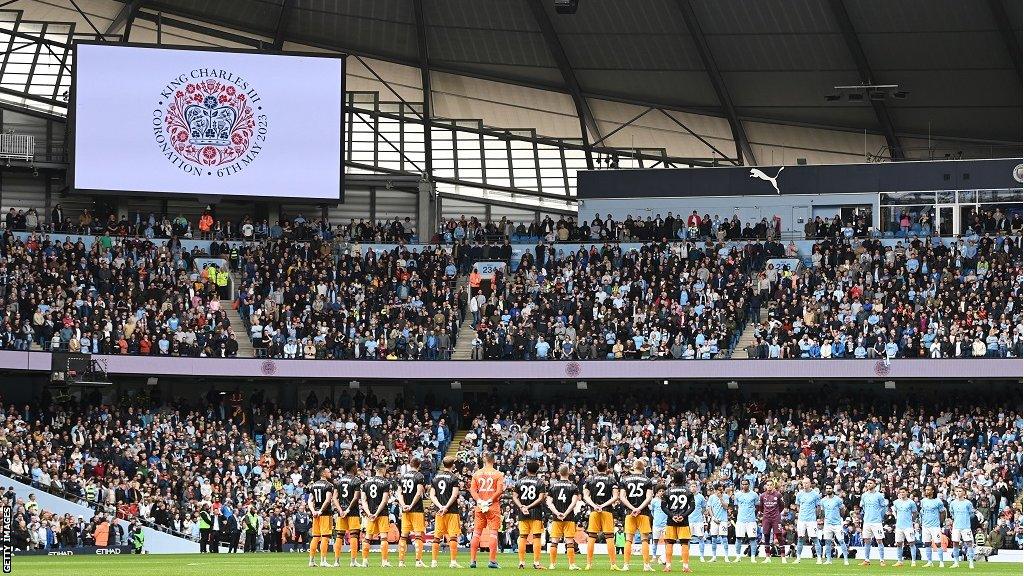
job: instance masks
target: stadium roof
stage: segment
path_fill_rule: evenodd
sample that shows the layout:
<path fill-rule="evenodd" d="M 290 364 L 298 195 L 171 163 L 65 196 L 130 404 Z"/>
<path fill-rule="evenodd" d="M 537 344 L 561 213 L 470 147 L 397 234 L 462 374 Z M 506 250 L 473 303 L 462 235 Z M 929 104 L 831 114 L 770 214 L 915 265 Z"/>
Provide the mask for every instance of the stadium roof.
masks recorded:
<path fill-rule="evenodd" d="M 556 15 L 552 0 L 145 0 L 142 7 L 291 42 L 354 53 L 418 67 L 425 60 L 432 69 L 571 93 L 583 117 L 588 116 L 588 97 L 657 106 L 729 118 L 735 132 L 742 120 L 768 120 L 903 135 L 925 135 L 1015 143 L 1021 141 L 1022 111 L 1021 35 L 1022 3 L 1017 0 L 581 0 L 576 15 Z M 904 99 L 825 102 L 837 85 L 896 84 L 910 95 Z"/>

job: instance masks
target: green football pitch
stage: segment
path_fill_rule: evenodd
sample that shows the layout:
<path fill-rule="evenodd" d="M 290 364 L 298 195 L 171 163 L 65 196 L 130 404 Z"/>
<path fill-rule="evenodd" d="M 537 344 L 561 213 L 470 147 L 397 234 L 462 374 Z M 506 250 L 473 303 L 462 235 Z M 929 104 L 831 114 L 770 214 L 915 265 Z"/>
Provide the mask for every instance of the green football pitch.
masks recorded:
<path fill-rule="evenodd" d="M 441 557 L 443 568 L 417 570 L 410 561 L 406 567 L 380 568 L 378 554 L 371 555 L 369 568 L 349 568 L 346 554 L 342 558 L 343 566 L 339 568 L 310 568 L 306 566 L 307 558 L 303 553 L 260 554 L 250 555 L 220 553 L 216 555 L 76 556 L 54 557 L 38 556 L 13 558 L 13 573 L 35 576 L 170 576 L 180 575 L 223 576 L 283 575 L 349 573 L 375 576 L 413 574 L 425 571 L 440 576 L 465 575 L 470 569 L 448 569 L 445 553 Z M 862 567 L 852 562 L 849 567 L 841 564 L 819 565 L 805 559 L 799 565 L 783 564 L 776 557 L 770 565 L 752 564 L 746 561 L 733 564 L 691 562 L 692 573 L 709 575 L 822 576 L 836 574 L 900 574 L 910 573 L 931 574 L 969 573 L 973 575 L 1021 575 L 1022 564 L 978 562 L 972 572 L 963 562 L 957 570 L 937 568 L 909 567 L 893 568 L 891 562 L 885 567 L 878 566 Z M 486 555 L 480 554 L 484 561 L 474 572 L 518 572 L 518 560 L 515 554 L 499 555 L 500 570 L 486 569 Z M 599 557 L 591 574 L 606 576 L 613 573 Z M 564 556 L 559 555 L 559 568 L 548 573 L 569 574 Z M 642 573 L 640 564 L 634 563 L 631 573 Z M 673 573 L 681 573 L 681 565 L 673 564 Z M 462 554 L 459 561 L 468 565 L 468 555 Z M 393 553 L 391 560 L 394 565 L 397 559 Z"/>

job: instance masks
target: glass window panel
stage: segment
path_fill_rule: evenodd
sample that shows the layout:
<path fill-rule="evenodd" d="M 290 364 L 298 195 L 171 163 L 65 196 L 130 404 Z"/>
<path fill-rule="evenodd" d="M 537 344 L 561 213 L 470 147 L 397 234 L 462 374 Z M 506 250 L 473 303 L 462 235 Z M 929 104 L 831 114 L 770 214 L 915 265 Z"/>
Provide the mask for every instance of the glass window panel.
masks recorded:
<path fill-rule="evenodd" d="M 1001 189 L 997 190 L 978 190 L 978 201 L 983 203 L 1002 202 L 1020 202 L 1022 196 L 1021 189 Z"/>
<path fill-rule="evenodd" d="M 883 193 L 879 202 L 883 205 L 901 205 L 930 204 L 935 202 L 935 192 L 929 191 L 924 192 Z"/>

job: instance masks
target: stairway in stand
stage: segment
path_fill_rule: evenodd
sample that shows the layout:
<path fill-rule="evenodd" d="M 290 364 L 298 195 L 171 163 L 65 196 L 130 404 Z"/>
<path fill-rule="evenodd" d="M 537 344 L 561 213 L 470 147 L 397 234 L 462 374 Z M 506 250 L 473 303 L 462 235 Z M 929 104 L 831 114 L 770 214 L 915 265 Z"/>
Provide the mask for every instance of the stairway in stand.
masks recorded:
<path fill-rule="evenodd" d="M 459 430 L 454 433 L 453 438 L 446 452 L 445 457 L 451 456 L 456 458 L 460 450 L 461 444 L 468 434 L 469 430 Z"/>
<path fill-rule="evenodd" d="M 221 300 L 220 305 L 239 344 L 237 358 L 251 358 L 255 357 L 255 351 L 251 339 L 245 326 L 237 310 L 232 307 L 233 300 Z"/>
<path fill-rule="evenodd" d="M 727 358 L 747 358 L 746 348 L 754 343 L 754 333 L 758 323 L 752 322 L 748 322 L 745 327 L 735 347 Z M 759 322 L 762 321 L 765 315 L 765 308 L 762 307 L 758 318 Z"/>
<path fill-rule="evenodd" d="M 451 360 L 470 360 L 472 357 L 472 341 L 474 338 L 475 328 L 472 321 L 472 314 L 467 302 L 463 318 L 452 355 Z M 464 275 L 459 277 L 456 288 L 459 294 L 460 299 L 468 302 L 468 292 L 466 289 L 468 282 L 468 277 Z"/>

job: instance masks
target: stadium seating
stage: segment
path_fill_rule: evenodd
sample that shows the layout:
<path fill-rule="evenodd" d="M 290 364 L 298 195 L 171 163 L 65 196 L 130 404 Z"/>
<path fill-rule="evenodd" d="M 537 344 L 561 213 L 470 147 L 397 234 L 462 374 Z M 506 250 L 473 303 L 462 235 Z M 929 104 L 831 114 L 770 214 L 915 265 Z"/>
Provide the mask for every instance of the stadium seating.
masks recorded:
<path fill-rule="evenodd" d="M 0 327 L 0 349 L 55 349 L 110 354 L 235 357 L 241 344 L 262 357 L 318 359 L 447 359 L 455 349 L 464 317 L 477 332 L 462 335 L 473 359 L 728 359 L 742 339 L 749 358 L 1022 357 L 1021 236 L 1004 234 L 994 218 L 995 231 L 944 241 L 935 236 L 894 241 L 854 235 L 824 223 L 813 233 L 827 236 L 800 247 L 777 239 L 773 224 L 741 227 L 738 220 L 696 215 L 618 222 L 596 216 L 590 223 L 546 219 L 521 232 L 509 221 L 485 223 L 465 217 L 443 223 L 441 243 L 410 248 L 400 243 L 412 238 L 408 220 L 370 226 L 360 221 L 336 228 L 298 216 L 278 223 L 268 234 L 252 229 L 250 218 L 219 229 L 205 220 L 210 250 L 184 250 L 178 237 L 150 239 L 153 223 L 169 222 L 172 234 L 192 227 L 185 219 L 150 218 L 133 223 L 114 219 L 93 231 L 87 212 L 78 230 L 101 233 L 90 246 L 66 236 L 31 234 L 24 241 L 7 229 L 0 250 L 8 265 L 1 292 L 6 320 Z M 494 279 L 467 304 L 461 287 L 476 260 L 512 260 L 511 241 L 538 236 L 545 238 Z M 363 239 L 400 241 L 393 250 L 362 248 Z M 196 264 L 205 255 L 225 260 L 229 269 Z M 227 244 L 228 231 L 238 229 L 249 242 Z M 590 243 L 590 248 L 561 248 L 560 240 Z M 9 227 L 28 226 L 23 217 L 8 214 Z M 235 307 L 243 325 L 231 324 Z M 229 299 L 228 282 L 236 287 L 234 300 Z"/>
<path fill-rule="evenodd" d="M 764 300 L 769 302 L 769 316 L 757 326 L 750 356 L 758 358 L 887 358 L 1022 357 L 1021 290 L 1021 238 L 986 235 L 961 238 L 952 245 L 916 239 L 888 247 L 871 238 L 857 244 L 825 240 L 815 246 L 810 266 L 787 276 L 770 269 L 761 290 Z"/>

